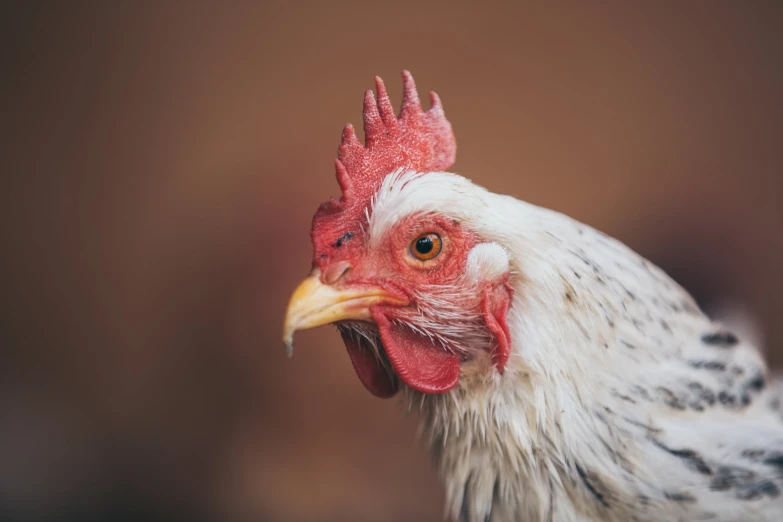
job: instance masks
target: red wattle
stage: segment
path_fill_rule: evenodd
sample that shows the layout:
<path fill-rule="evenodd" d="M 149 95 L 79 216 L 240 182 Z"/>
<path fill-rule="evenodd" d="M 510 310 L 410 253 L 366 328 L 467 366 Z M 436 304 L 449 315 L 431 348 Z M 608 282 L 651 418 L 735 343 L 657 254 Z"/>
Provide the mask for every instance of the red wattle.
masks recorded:
<path fill-rule="evenodd" d="M 380 335 L 386 354 L 394 369 L 397 376 L 410 387 L 421 392 L 431 394 L 438 394 L 447 392 L 457 385 L 460 375 L 460 358 L 455 355 L 444 350 L 439 346 L 435 345 L 431 339 L 415 332 L 411 328 L 393 323 L 381 309 L 375 309 L 372 313 L 373 318 L 378 326 Z"/>
<path fill-rule="evenodd" d="M 484 289 L 481 306 L 483 318 L 487 327 L 493 336 L 495 345 L 491 353 L 492 362 L 502 375 L 511 353 L 511 344 L 510 333 L 507 320 L 507 315 L 513 294 L 513 287 L 506 282 L 493 288 L 488 286 Z"/>
<path fill-rule="evenodd" d="M 389 398 L 395 395 L 398 390 L 399 386 L 397 379 L 383 368 L 370 347 L 362 344 L 356 337 L 352 335 L 346 330 L 341 330 L 343 340 L 346 346 L 351 361 L 359 379 L 370 392 L 377 397 L 382 398 Z"/>

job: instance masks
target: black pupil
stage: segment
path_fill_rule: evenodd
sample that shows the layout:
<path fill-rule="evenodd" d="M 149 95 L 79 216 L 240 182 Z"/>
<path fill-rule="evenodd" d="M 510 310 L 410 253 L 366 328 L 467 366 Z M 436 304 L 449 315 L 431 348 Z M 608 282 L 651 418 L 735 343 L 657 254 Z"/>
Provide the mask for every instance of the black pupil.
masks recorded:
<path fill-rule="evenodd" d="M 433 250 L 434 246 L 434 242 L 430 236 L 425 236 L 417 239 L 415 247 L 417 252 L 421 254 L 428 254 Z"/>

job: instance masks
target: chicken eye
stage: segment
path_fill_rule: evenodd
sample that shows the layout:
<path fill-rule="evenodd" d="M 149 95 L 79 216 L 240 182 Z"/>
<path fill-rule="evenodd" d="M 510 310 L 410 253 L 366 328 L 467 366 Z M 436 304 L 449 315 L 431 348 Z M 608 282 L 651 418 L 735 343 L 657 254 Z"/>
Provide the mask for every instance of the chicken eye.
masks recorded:
<path fill-rule="evenodd" d="M 410 249 L 412 255 L 419 260 L 426 261 L 435 258 L 440 252 L 442 248 L 442 238 L 436 233 L 427 233 L 419 236 L 412 243 Z"/>

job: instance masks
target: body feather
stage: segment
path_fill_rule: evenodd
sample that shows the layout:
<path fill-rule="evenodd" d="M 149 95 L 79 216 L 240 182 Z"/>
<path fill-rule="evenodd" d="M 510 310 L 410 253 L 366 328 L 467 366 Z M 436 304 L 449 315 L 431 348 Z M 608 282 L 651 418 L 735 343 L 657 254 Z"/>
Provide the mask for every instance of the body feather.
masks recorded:
<path fill-rule="evenodd" d="M 445 173 L 414 174 L 397 171 L 386 177 L 373 202 L 368 228 L 370 244 L 406 215 L 435 212 L 461 222 L 484 241 L 499 244 L 508 253 L 514 297 L 508 318 L 513 350 L 504 375 L 494 371 L 486 350 L 478 350 L 462 365 L 459 386 L 443 395 L 426 395 L 404 387 L 405 407 L 421 412 L 423 434 L 431 446 L 447 492 L 448 514 L 465 522 L 542 521 L 779 520 L 783 511 L 783 427 L 780 386 L 771 382 L 759 350 L 707 318 L 687 292 L 663 272 L 621 243 L 567 216 L 490 192 L 457 175 Z"/>

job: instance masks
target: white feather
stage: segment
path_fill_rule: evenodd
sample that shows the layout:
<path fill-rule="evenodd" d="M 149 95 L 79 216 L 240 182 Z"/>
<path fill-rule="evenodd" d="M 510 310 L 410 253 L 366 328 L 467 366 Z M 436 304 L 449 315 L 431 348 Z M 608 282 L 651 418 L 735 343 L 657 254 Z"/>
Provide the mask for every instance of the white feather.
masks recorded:
<path fill-rule="evenodd" d="M 392 172 L 377 193 L 368 219 L 369 247 L 378 246 L 396 223 L 413 213 L 435 213 L 457 219 L 483 241 L 470 252 L 465 276 L 469 282 L 509 270 L 516 293 L 508 316 L 513 354 L 502 377 L 473 345 L 487 340 L 461 338 L 466 332 L 454 330 L 439 339 L 445 347 L 476 355 L 462 366 L 460 384 L 447 394 L 426 396 L 405 388 L 404 401 L 409 409 L 421 409 L 424 433 L 431 444 L 446 488 L 448 515 L 466 521 L 515 521 L 744 520 L 775 521 L 783 519 L 783 465 L 769 464 L 783 458 L 783 422 L 778 411 L 781 393 L 774 385 L 761 390 L 758 379 L 766 382 L 767 369 L 756 348 L 741 341 L 728 349 L 703 342 L 702 337 L 720 330 L 702 313 L 689 295 L 663 272 L 614 239 L 558 213 L 486 191 L 462 177 L 447 173 Z M 425 332 L 440 332 L 456 286 L 427 289 L 438 297 L 430 309 L 421 309 Z"/>
<path fill-rule="evenodd" d="M 479 244 L 473 247 L 468 254 L 466 267 L 465 269 L 468 279 L 477 283 L 484 281 L 497 279 L 509 271 L 510 266 L 509 255 L 507 251 L 497 243 L 488 242 Z"/>

